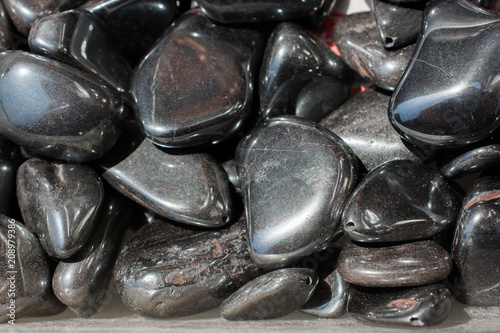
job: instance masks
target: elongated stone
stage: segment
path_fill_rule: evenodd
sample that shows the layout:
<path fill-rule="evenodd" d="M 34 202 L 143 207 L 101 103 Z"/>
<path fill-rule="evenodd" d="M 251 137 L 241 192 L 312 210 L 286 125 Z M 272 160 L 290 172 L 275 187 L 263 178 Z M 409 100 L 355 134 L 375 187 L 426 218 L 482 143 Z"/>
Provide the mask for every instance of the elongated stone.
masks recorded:
<path fill-rule="evenodd" d="M 499 264 L 500 252 L 500 177 L 487 176 L 477 179 L 467 194 L 458 220 L 452 248 L 452 256 L 457 268 L 453 275 L 452 279 L 454 290 L 461 302 L 471 305 L 480 306 L 500 306 L 500 268 Z"/>
<path fill-rule="evenodd" d="M 163 151 L 131 128 L 127 128 L 112 152 L 99 162 L 103 171 L 102 176 L 118 191 L 132 200 L 160 215 L 179 222 L 207 227 L 219 227 L 229 222 L 232 216 L 232 203 L 228 178 L 223 169 L 212 156 L 204 153 L 184 153 L 176 151 Z"/>
<path fill-rule="evenodd" d="M 318 276 L 314 270 L 301 268 L 285 268 L 262 275 L 246 284 L 225 300 L 221 305 L 220 309 L 222 317 L 228 320 L 251 320 L 279 318 L 291 313 L 296 310 L 307 301 L 314 291 L 318 282 Z"/>
<path fill-rule="evenodd" d="M 420 159 L 406 147 L 402 141 L 400 136 L 393 128 L 387 116 L 387 107 L 391 96 L 374 89 L 369 89 L 366 91 L 358 94 L 351 98 L 324 118 L 320 124 L 337 135 L 345 141 L 351 148 L 367 170 L 371 170 L 383 163 L 393 160 L 404 160 L 419 161 Z"/>
<path fill-rule="evenodd" d="M 365 79 L 371 82 L 378 87 L 391 91 L 395 89 L 403 73 L 406 68 L 415 49 L 415 44 L 410 45 L 393 51 L 385 49 L 378 35 L 376 20 L 370 12 L 364 12 L 347 15 L 339 20 L 334 30 L 333 40 L 342 58 L 348 66 L 358 73 Z"/>
<path fill-rule="evenodd" d="M 219 142 L 224 140 L 238 132 L 249 114 L 253 97 L 253 79 L 264 41 L 262 32 L 253 28 L 235 28 L 215 24 L 197 8 L 181 16 L 167 31 L 136 69 L 131 82 L 131 93 L 134 99 L 134 109 L 136 118 L 143 134 L 157 145 L 168 147 L 187 147 Z"/>
<path fill-rule="evenodd" d="M 490 169 L 500 166 L 500 144 L 493 144 L 473 149 L 458 156 L 439 169 L 440 173 L 449 178 L 457 178 L 465 175 Z"/>
<path fill-rule="evenodd" d="M 10 21 L 4 7 L 3 2 L 0 1 L 0 52 L 2 52 L 11 48 L 11 26 Z"/>
<path fill-rule="evenodd" d="M 31 158 L 20 166 L 17 173 L 17 196 L 25 224 L 38 235 L 42 246 L 49 255 L 58 258 L 67 258 L 78 252 L 84 245 L 93 230 L 98 212 L 104 198 L 104 190 L 103 185 L 99 177 L 90 167 L 78 164 L 67 164 L 53 163 L 35 158 Z"/>
<path fill-rule="evenodd" d="M 433 241 L 418 241 L 416 242 L 386 246 L 372 247 L 357 245 L 352 242 L 348 242 L 340 253 L 338 264 L 339 273 L 347 281 L 356 285 L 368 287 L 398 287 L 423 285 L 440 281 L 446 278 L 452 269 L 452 261 L 450 255 L 440 246 Z"/>
<path fill-rule="evenodd" d="M 115 281 L 122 300 L 132 310 L 142 315 L 162 318 L 192 315 L 219 306 L 223 299 L 263 272 L 251 261 L 246 242 L 246 231 L 244 218 L 226 229 L 215 231 L 199 231 L 186 229 L 172 225 L 165 221 L 157 220 L 142 227 L 128 242 L 121 251 L 115 267 Z"/>
<path fill-rule="evenodd" d="M 388 242 L 407 241 L 431 237 L 440 232 L 450 229 L 457 217 L 461 203 L 461 198 L 457 191 L 437 172 L 419 163 L 402 160 L 388 162 L 371 171 L 357 187 L 346 205 L 342 221 L 344 231 L 354 240 L 364 242 Z M 383 189 L 383 195 L 379 192 Z"/>
<path fill-rule="evenodd" d="M 348 308 L 349 314 L 360 321 L 382 324 L 395 324 L 420 327 L 437 325 L 443 322 L 448 316 L 451 310 L 451 295 L 448 289 L 441 283 L 409 288 L 362 288 L 358 287 L 354 288 L 349 299 Z"/>
<path fill-rule="evenodd" d="M 409 141 L 416 145 L 438 147 L 445 149 L 464 145 L 484 139 L 500 126 L 500 106 L 499 102 L 500 86 L 500 36 L 498 32 L 500 25 L 500 16 L 495 12 L 485 10 L 466 0 L 430 1 L 425 10 L 422 32 L 415 53 L 391 99 L 389 107 L 389 116 L 396 130 Z"/>
<path fill-rule="evenodd" d="M 106 32 L 100 22 L 92 14 L 73 10 L 51 15 L 36 21 L 33 26 L 28 39 L 30 50 L 35 53 L 74 65 L 97 75 L 111 86 L 122 92 L 128 91 L 128 83 L 132 70 L 130 66 L 117 50 L 112 40 L 106 36 Z"/>
<path fill-rule="evenodd" d="M 237 148 L 236 156 L 247 217 L 251 256 L 258 265 L 267 268 L 283 267 L 293 263 L 317 250 L 334 235 L 337 230 L 344 205 L 355 183 L 357 174 L 357 162 L 349 147 L 337 136 L 315 123 L 291 116 L 270 119 L 245 137 Z"/>
<path fill-rule="evenodd" d="M 21 51 L 8 51 L 0 54 L 0 134 L 24 148 L 31 153 L 64 160 L 81 162 L 98 159 L 113 146 L 120 132 L 120 121 L 126 117 L 122 102 L 116 93 L 110 89 L 100 80 L 89 74 L 57 61 Z"/>
<path fill-rule="evenodd" d="M 277 26 L 269 40 L 266 49 L 260 75 L 259 86 L 260 114 L 262 119 L 288 114 L 292 114 L 315 121 L 319 120 L 346 100 L 350 91 L 350 71 L 340 58 L 325 44 L 314 37 L 312 33 L 296 24 L 286 22 Z"/>

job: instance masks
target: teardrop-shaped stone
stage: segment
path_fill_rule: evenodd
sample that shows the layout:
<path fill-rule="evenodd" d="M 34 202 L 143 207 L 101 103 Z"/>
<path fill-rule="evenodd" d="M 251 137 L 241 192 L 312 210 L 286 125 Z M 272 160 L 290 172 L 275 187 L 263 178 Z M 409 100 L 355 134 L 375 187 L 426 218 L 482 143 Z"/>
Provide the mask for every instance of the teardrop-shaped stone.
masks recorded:
<path fill-rule="evenodd" d="M 347 15 L 339 20 L 334 30 L 333 40 L 337 47 L 343 61 L 350 67 L 364 78 L 379 87 L 391 91 L 395 89 L 409 62 L 415 48 L 415 44 L 410 45 L 396 50 L 386 50 L 378 35 L 376 20 L 370 12 L 365 12 Z"/>
<path fill-rule="evenodd" d="M 467 194 L 457 224 L 452 251 L 452 256 L 458 271 L 453 275 L 452 281 L 459 300 L 467 304 L 477 306 L 500 306 L 500 177 L 492 176 L 478 178 Z"/>
<path fill-rule="evenodd" d="M 131 209 L 130 202 L 120 195 L 108 192 L 99 215 L 95 228 L 89 240 L 79 253 L 68 259 L 63 260 L 58 264 L 52 280 L 53 289 L 55 294 L 61 302 L 65 304 L 74 312 L 81 317 L 88 317 L 97 312 L 103 301 L 110 280 L 112 276 L 113 266 L 117 256 L 122 236 L 126 228 Z"/>
<path fill-rule="evenodd" d="M 344 279 L 353 284 L 368 287 L 398 287 L 423 285 L 440 281 L 446 278 L 452 269 L 452 261 L 450 255 L 440 246 L 433 241 L 427 240 L 388 246 L 369 247 L 364 245 L 357 245 L 352 242 L 347 242 L 340 254 L 338 262 L 338 271 Z"/>
<path fill-rule="evenodd" d="M 78 164 L 67 164 L 53 163 L 35 158 L 31 158 L 20 166 L 17 173 L 17 196 L 25 224 L 38 235 L 42 246 L 49 255 L 58 258 L 67 258 L 75 254 L 82 248 L 89 237 L 94 227 L 98 211 L 104 199 L 104 190 L 103 185 L 99 177 L 90 167 Z"/>
<path fill-rule="evenodd" d="M 363 288 L 357 287 L 353 289 L 349 298 L 348 309 L 349 314 L 360 321 L 381 324 L 395 324 L 420 327 L 437 325 L 443 322 L 448 316 L 451 310 L 451 295 L 448 289 L 441 283 L 409 288 Z"/>
<path fill-rule="evenodd" d="M 222 317 L 228 320 L 252 320 L 277 318 L 285 316 L 296 310 L 306 302 L 313 293 L 318 282 L 318 277 L 316 272 L 311 269 L 297 268 L 285 268 L 262 275 L 246 284 L 235 292 L 222 303 L 220 309 Z"/>
<path fill-rule="evenodd" d="M 184 153 L 176 151 L 164 151 L 159 148 L 132 129 L 127 128 L 112 151 L 103 159 L 99 161 L 101 168 L 105 170 L 102 175 L 115 189 L 132 200 L 160 215 L 179 222 L 208 227 L 218 227 L 227 223 L 232 218 L 232 203 L 227 174 L 216 160 L 211 156 L 205 153 Z"/>
<path fill-rule="evenodd" d="M 319 120 L 346 100 L 350 91 L 350 71 L 342 61 L 327 45 L 315 38 L 313 34 L 297 24 L 286 22 L 277 26 L 269 40 L 264 55 L 259 82 L 260 115 L 262 119 L 288 114 L 292 114 L 315 121 Z"/>
<path fill-rule="evenodd" d="M 6 12 L 2 1 L 0 1 L 0 52 L 2 52 L 11 48 L 11 26 L 10 21 Z"/>
<path fill-rule="evenodd" d="M 415 54 L 392 97 L 389 108 L 389 116 L 394 127 L 409 141 L 416 145 L 430 145 L 434 147 L 449 148 L 479 141 L 487 137 L 500 126 L 500 106 L 499 102 L 500 88 L 500 35 L 500 15 L 477 6 L 466 0 L 447 0 L 443 1 L 432 1 L 426 6 L 423 23 L 423 28 Z"/>
<path fill-rule="evenodd" d="M 474 149 L 460 155 L 455 158 L 442 167 L 439 170 L 442 175 L 448 178 L 457 178 L 465 175 L 490 169 L 500 166 L 500 144 L 493 144 Z"/>
<path fill-rule="evenodd" d="M 317 250 L 334 235 L 337 230 L 344 205 L 356 181 L 357 171 L 357 162 L 349 147 L 337 136 L 315 123 L 292 116 L 270 118 L 243 139 L 236 151 L 236 159 L 239 171 L 247 218 L 251 255 L 255 262 L 264 268 L 275 268 L 289 265 Z"/>
<path fill-rule="evenodd" d="M 182 15 L 167 31 L 136 69 L 131 84 L 131 92 L 134 98 L 136 119 L 144 135 L 158 145 L 168 147 L 187 147 L 220 142 L 238 132 L 249 114 L 253 97 L 253 79 L 264 41 L 262 31 L 247 27 L 237 28 L 215 24 L 198 9 L 196 9 Z"/>
<path fill-rule="evenodd" d="M 34 154 L 60 159 L 79 162 L 97 159 L 110 149 L 115 142 L 120 132 L 120 121 L 127 115 L 117 94 L 92 75 L 51 59 L 21 51 L 7 51 L 0 54 L 0 134 Z"/>
<path fill-rule="evenodd" d="M 342 221 L 344 231 L 354 240 L 364 242 L 388 242 L 407 241 L 431 237 L 440 232 L 449 229 L 456 219 L 461 205 L 461 198 L 457 191 L 437 172 L 428 167 L 416 162 L 402 160 L 388 162 L 371 171 L 357 187 L 346 205 Z"/>
<path fill-rule="evenodd" d="M 241 286 L 262 273 L 260 269 L 251 261 L 246 240 L 245 220 L 243 219 L 225 229 L 214 231 L 201 231 L 187 229 L 172 225 L 166 221 L 157 220 L 142 227 L 128 242 L 121 251 L 115 267 L 115 283 L 124 303 L 131 309 L 141 315 L 164 318 L 190 315 L 203 312 L 220 305 L 223 299 L 235 291 Z"/>
<path fill-rule="evenodd" d="M 323 119 L 320 124 L 337 135 L 345 141 L 354 152 L 368 171 L 373 169 L 383 163 L 393 160 L 405 160 L 420 161 L 420 159 L 408 149 L 402 141 L 400 136 L 393 128 L 387 116 L 387 109 L 390 98 L 391 97 L 375 89 L 369 89 L 354 96 Z"/>
<path fill-rule="evenodd" d="M 97 75 L 111 86 L 122 92 L 128 91 L 128 83 L 132 70 L 129 64 L 118 52 L 111 39 L 107 37 L 104 28 L 97 19 L 88 13 L 73 10 L 51 15 L 36 21 L 33 26 L 28 39 L 30 50 L 35 53 L 74 65 Z"/>
<path fill-rule="evenodd" d="M 380 38 L 385 48 L 396 48 L 406 46 L 416 42 L 418 36 L 422 25 L 423 11 L 425 4 L 421 4 L 406 6 L 399 3 L 395 4 L 381 0 L 372 0 L 373 13 L 377 22 L 377 25 Z"/>
<path fill-rule="evenodd" d="M 15 326 L 16 320 L 20 317 L 37 313 L 46 301 L 52 300 L 57 301 L 52 291 L 50 281 L 51 277 L 48 259 L 39 242 L 36 236 L 32 233 L 22 224 L 4 215 L 0 215 L 0 251 L 1 255 L 0 266 L 0 289 L 2 292 L 0 299 L 0 324 L 11 320 Z"/>

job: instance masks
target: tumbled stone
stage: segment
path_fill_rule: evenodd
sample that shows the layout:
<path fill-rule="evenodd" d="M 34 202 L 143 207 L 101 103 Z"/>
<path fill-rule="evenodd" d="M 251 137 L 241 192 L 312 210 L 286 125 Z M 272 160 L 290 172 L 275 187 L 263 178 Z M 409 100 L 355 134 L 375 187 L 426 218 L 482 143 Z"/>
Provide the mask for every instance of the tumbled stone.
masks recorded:
<path fill-rule="evenodd" d="M 451 310 L 451 295 L 448 289 L 441 283 L 409 288 L 362 288 L 358 287 L 354 288 L 349 299 L 348 308 L 349 314 L 360 321 L 381 324 L 395 324 L 420 327 L 437 325 L 443 322 L 448 316 Z"/>
<path fill-rule="evenodd" d="M 53 163 L 35 158 L 31 158 L 20 166 L 17 173 L 17 196 L 25 224 L 39 237 L 41 245 L 48 254 L 57 258 L 67 258 L 78 252 L 84 245 L 93 230 L 98 212 L 104 198 L 104 190 L 103 185 L 99 177 L 90 167 L 78 164 L 69 164 Z"/>
<path fill-rule="evenodd" d="M 452 269 L 452 261 L 450 255 L 440 246 L 433 241 L 428 240 L 387 246 L 370 247 L 363 245 L 358 245 L 352 242 L 347 242 L 340 254 L 338 262 L 338 271 L 346 281 L 356 285 L 368 287 L 398 287 L 423 285 L 440 281 L 446 278 Z"/>
<path fill-rule="evenodd" d="M 334 235 L 337 230 L 344 205 L 356 181 L 357 173 L 357 162 L 349 147 L 337 136 L 315 123 L 291 116 L 270 118 L 243 139 L 237 149 L 236 156 L 247 217 L 250 250 L 253 260 L 262 267 L 269 268 L 284 267 L 295 262 L 317 250 Z"/>
<path fill-rule="evenodd" d="M 11 48 L 11 28 L 10 21 L 4 7 L 3 3 L 0 0 L 0 52 L 2 52 Z"/>
<path fill-rule="evenodd" d="M 311 269 L 297 268 L 285 268 L 262 275 L 246 284 L 222 302 L 220 309 L 223 318 L 230 320 L 251 320 L 279 318 L 291 313 L 296 310 L 306 302 L 313 293 L 318 282 L 318 277 L 315 271 Z"/>
<path fill-rule="evenodd" d="M 391 91 L 395 89 L 408 64 L 415 49 L 415 44 L 410 45 L 393 51 L 385 49 L 378 35 L 378 31 L 376 21 L 371 12 L 364 12 L 347 15 L 339 20 L 334 30 L 333 40 L 342 58 L 346 63 L 350 67 L 364 78 L 379 87 Z"/>
<path fill-rule="evenodd" d="M 120 121 L 127 116 L 122 102 L 116 93 L 92 75 L 57 61 L 22 51 L 7 51 L 0 54 L 0 134 L 19 145 L 24 147 L 28 152 L 53 158 L 79 162 L 98 159 L 112 147 L 120 132 Z"/>
<path fill-rule="evenodd" d="M 458 156 L 440 168 L 439 172 L 448 178 L 457 178 L 465 175 L 490 169 L 500 166 L 500 144 L 493 144 L 473 149 Z"/>
<path fill-rule="evenodd" d="M 244 284 L 261 274 L 260 270 L 250 259 L 246 237 L 245 221 L 242 219 L 228 228 L 215 231 L 199 231 L 187 229 L 172 225 L 166 221 L 157 220 L 142 227 L 128 242 L 121 251 L 115 267 L 115 283 L 124 303 L 135 312 L 147 316 L 164 318 L 196 314 L 219 306 L 223 299 L 235 291 Z"/>
<path fill-rule="evenodd" d="M 237 133 L 241 128 L 249 114 L 253 97 L 253 79 L 264 41 L 262 31 L 249 27 L 237 28 L 215 24 L 197 8 L 182 15 L 166 32 L 135 70 L 131 84 L 135 115 L 143 134 L 157 145 L 168 147 L 187 147 L 220 142 Z"/>
<path fill-rule="evenodd" d="M 484 139 L 500 126 L 500 105 L 497 100 L 500 93 L 500 59 L 498 55 L 500 51 L 500 16 L 495 12 L 485 10 L 466 0 L 446 0 L 444 1 L 432 1 L 426 6 L 423 23 L 423 27 L 416 51 L 391 99 L 389 110 L 390 119 L 396 130 L 409 141 L 416 145 L 438 147 L 445 149 L 464 145 Z"/>
<path fill-rule="evenodd" d="M 17 169 L 21 162 L 21 158 L 19 148 L 11 142 L 0 136 L 0 214 L 4 215 L 8 215 L 12 212 L 13 204 L 15 200 L 16 176 Z"/>
<path fill-rule="evenodd" d="M 388 162 L 371 171 L 357 187 L 346 205 L 342 219 L 343 229 L 353 240 L 364 242 L 388 242 L 407 241 L 427 238 L 449 229 L 454 224 L 461 205 L 461 198 L 457 191 L 437 172 L 419 163 L 410 161 L 401 160 Z"/>

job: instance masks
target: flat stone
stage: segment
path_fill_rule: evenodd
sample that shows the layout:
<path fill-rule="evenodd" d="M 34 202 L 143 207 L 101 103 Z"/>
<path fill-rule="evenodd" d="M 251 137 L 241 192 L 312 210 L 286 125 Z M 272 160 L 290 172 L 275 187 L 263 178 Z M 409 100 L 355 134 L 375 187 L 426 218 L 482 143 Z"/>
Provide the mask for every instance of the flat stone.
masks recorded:
<path fill-rule="evenodd" d="M 122 102 L 116 93 L 92 75 L 57 61 L 22 51 L 6 51 L 0 55 L 0 134 L 24 148 L 30 153 L 73 162 L 80 162 L 98 159 L 110 149 L 115 142 L 120 132 L 120 121 L 127 116 Z"/>
<path fill-rule="evenodd" d="M 95 224 L 97 215 L 104 198 L 104 188 L 99 176 L 88 166 L 77 164 L 69 164 L 53 163 L 35 158 L 31 158 L 20 166 L 17 173 L 17 197 L 26 226 L 36 233 L 45 251 L 50 255 L 57 258 L 67 258 L 78 252 L 84 245 L 91 234 Z"/>
<path fill-rule="evenodd" d="M 264 44 L 263 31 L 248 27 L 236 28 L 215 24 L 198 9 L 183 14 L 165 33 L 136 69 L 131 82 L 131 92 L 135 105 L 134 110 L 137 121 L 144 135 L 156 144 L 165 147 L 187 147 L 220 142 L 239 132 L 242 126 L 249 115 L 253 98 L 253 79 Z"/>
<path fill-rule="evenodd" d="M 473 149 L 458 156 L 440 168 L 439 172 L 448 178 L 456 178 L 473 173 L 495 168 L 500 165 L 500 144 L 493 144 Z"/>
<path fill-rule="evenodd" d="M 228 296 L 240 287 L 263 272 L 251 261 L 246 240 L 245 220 L 242 219 L 228 228 L 215 231 L 204 231 L 190 230 L 172 225 L 166 221 L 157 220 L 142 227 L 128 242 L 122 249 L 115 267 L 115 283 L 124 303 L 133 311 L 145 316 L 166 318 L 190 315 L 203 312 L 220 305 L 224 298 Z"/>
<path fill-rule="evenodd" d="M 342 59 L 347 65 L 364 78 L 380 88 L 391 91 L 395 89 L 406 68 L 415 49 L 415 44 L 410 45 L 396 50 L 386 50 L 380 39 L 375 18 L 370 12 L 365 12 L 347 15 L 339 20 L 334 30 L 333 40 L 338 49 Z"/>
<path fill-rule="evenodd" d="M 352 242 L 347 242 L 340 254 L 338 262 L 338 271 L 346 281 L 359 286 L 370 287 L 399 287 L 424 285 L 440 281 L 446 278 L 452 269 L 452 261 L 450 255 L 440 246 L 433 241 L 428 240 L 387 246 L 372 247 L 357 245 Z"/>
<path fill-rule="evenodd" d="M 220 310 L 223 318 L 230 320 L 251 320 L 279 318 L 291 313 L 296 310 L 306 302 L 313 293 L 318 282 L 318 276 L 314 270 L 301 268 L 285 268 L 262 275 L 246 284 L 225 300 L 221 305 Z"/>
<path fill-rule="evenodd" d="M 448 289 L 441 283 L 436 283 L 428 285 L 410 288 L 363 288 L 357 287 L 353 289 L 349 298 L 348 309 L 349 314 L 360 321 L 381 324 L 394 324 L 420 327 L 437 325 L 443 322 L 448 316 L 451 310 L 451 295 Z"/>
<path fill-rule="evenodd" d="M 344 231 L 354 240 L 364 242 L 387 242 L 408 241 L 427 238 L 450 229 L 455 223 L 461 204 L 461 197 L 455 189 L 437 172 L 419 163 L 401 160 L 388 162 L 371 171 L 359 184 L 346 205 L 342 221 Z"/>
<path fill-rule="evenodd" d="M 346 142 L 360 160 L 365 168 L 369 171 L 375 168 L 381 164 L 393 160 L 404 160 L 421 161 L 418 157 L 408 149 L 402 141 L 400 136 L 393 128 L 387 116 L 387 109 L 390 98 L 390 96 L 375 89 L 369 89 L 356 95 L 325 117 L 320 124 L 340 137 Z"/>
<path fill-rule="evenodd" d="M 292 116 L 270 118 L 243 139 L 237 148 L 236 157 L 247 217 L 251 257 L 261 267 L 269 269 L 288 266 L 317 250 L 334 235 L 338 228 L 343 207 L 356 181 L 357 173 L 357 162 L 349 147 L 337 136 L 315 123 Z"/>
<path fill-rule="evenodd" d="M 487 137 L 500 126 L 500 106 L 498 102 L 500 75 L 500 36 L 498 32 L 500 25 L 500 16 L 495 12 L 485 10 L 466 0 L 448 0 L 444 1 L 432 1 L 426 6 L 423 23 L 423 27 L 415 53 L 391 99 L 389 110 L 390 119 L 397 131 L 409 141 L 416 145 L 447 149 L 476 142 Z"/>

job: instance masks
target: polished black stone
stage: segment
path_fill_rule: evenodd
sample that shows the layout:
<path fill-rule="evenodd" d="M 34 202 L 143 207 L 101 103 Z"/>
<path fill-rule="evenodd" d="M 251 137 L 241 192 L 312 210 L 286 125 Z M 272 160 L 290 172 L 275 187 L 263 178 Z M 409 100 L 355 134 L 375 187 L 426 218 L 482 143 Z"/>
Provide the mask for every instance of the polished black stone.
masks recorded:
<path fill-rule="evenodd" d="M 347 242 L 340 254 L 338 261 L 338 271 L 345 280 L 356 285 L 368 287 L 395 287 L 423 285 L 440 281 L 446 278 L 452 269 L 452 260 L 447 251 L 433 241 L 428 240 L 387 246 L 370 247 L 363 245 L 357 245 L 352 242 Z"/>
<path fill-rule="evenodd" d="M 377 22 L 378 31 L 381 41 L 385 48 L 396 48 L 406 46 L 415 43 L 420 32 L 423 15 L 423 5 L 418 6 L 422 8 L 416 8 L 393 4 L 382 0 L 372 0 L 373 13 Z"/>
<path fill-rule="evenodd" d="M 136 202 L 160 215 L 179 222 L 209 227 L 217 227 L 225 224 L 232 218 L 232 202 L 229 187 L 228 177 L 222 168 L 213 157 L 205 153 L 182 153 L 175 151 L 164 151 L 129 128 L 122 136 L 108 156 L 99 162 L 104 171 L 102 175 L 115 189 Z"/>
<path fill-rule="evenodd" d="M 97 312 L 103 302 L 113 270 L 113 266 L 117 256 L 122 236 L 126 228 L 131 211 L 130 201 L 121 196 L 108 191 L 97 221 L 96 226 L 89 240 L 80 252 L 68 259 L 62 260 L 56 268 L 52 281 L 53 290 L 58 299 L 81 317 L 88 317 Z"/>
<path fill-rule="evenodd" d="M 237 162 L 233 159 L 230 160 L 225 162 L 221 164 L 228 176 L 229 181 L 232 187 L 235 192 L 241 195 L 241 189 L 239 177 L 236 163 Z"/>
<path fill-rule="evenodd" d="M 469 174 L 495 168 L 500 166 L 500 144 L 493 144 L 474 149 L 458 156 L 439 169 L 440 173 L 449 178 L 457 178 Z"/>
<path fill-rule="evenodd" d="M 131 84 L 131 92 L 134 98 L 136 119 L 145 136 L 156 144 L 167 147 L 185 147 L 220 142 L 238 132 L 249 114 L 253 96 L 253 78 L 264 41 L 261 31 L 251 28 L 235 28 L 215 24 L 197 8 L 183 15 L 167 31 L 135 70 Z"/>
<path fill-rule="evenodd" d="M 338 49 L 343 61 L 350 67 L 364 78 L 379 87 L 391 91 L 395 89 L 403 73 L 406 68 L 415 49 L 415 44 L 410 45 L 396 50 L 386 50 L 379 38 L 376 21 L 371 12 L 364 12 L 347 15 L 339 20 L 334 30 L 333 40 Z"/>
<path fill-rule="evenodd" d="M 388 162 L 371 171 L 357 187 L 346 205 L 342 219 L 343 229 L 353 240 L 364 242 L 388 242 L 407 241 L 428 238 L 440 232 L 450 229 L 457 217 L 461 204 L 461 198 L 457 191 L 436 171 L 419 163 L 401 160 Z"/>
<path fill-rule="evenodd" d="M 51 278 L 48 259 L 39 242 L 36 236 L 32 233 L 22 224 L 4 215 L 0 215 L 0 251 L 1 255 L 0 266 L 0 324 L 12 320 L 15 325 L 17 319 L 23 316 L 35 314 L 44 314 L 39 311 L 47 302 L 57 301 L 52 292 L 50 280 Z"/>
<path fill-rule="evenodd" d="M 246 284 L 221 303 L 220 310 L 223 318 L 230 320 L 252 320 L 277 318 L 285 316 L 296 310 L 301 306 L 311 297 L 318 283 L 318 277 L 316 272 L 311 269 L 297 268 L 285 268 L 262 275 Z"/>
<path fill-rule="evenodd" d="M 118 137 L 120 130 L 120 120 L 126 116 L 122 103 L 117 94 L 92 75 L 51 59 L 20 51 L 7 51 L 0 54 L 0 134 L 32 153 L 69 161 L 83 161 L 97 159 L 110 149 Z"/>
<path fill-rule="evenodd" d="M 11 26 L 10 21 L 4 7 L 3 3 L 0 0 L 0 52 L 2 52 L 11 48 Z"/>
<path fill-rule="evenodd" d="M 408 149 L 401 140 L 400 136 L 393 128 L 387 116 L 387 108 L 390 98 L 387 94 L 381 92 L 374 89 L 369 89 L 356 95 L 350 99 L 323 119 L 320 124 L 336 134 L 346 142 L 360 160 L 367 170 L 371 170 L 385 162 L 393 160 L 406 160 L 419 161 L 419 158 Z"/>
<path fill-rule="evenodd" d="M 15 200 L 16 176 L 17 169 L 21 162 L 21 158 L 19 148 L 14 144 L 8 140 L 0 136 L 0 214 L 9 215 L 13 210 L 12 204 Z"/>
<path fill-rule="evenodd" d="M 500 177 L 487 176 L 477 179 L 467 194 L 457 224 L 452 251 L 452 256 L 457 268 L 452 280 L 455 291 L 460 301 L 470 305 L 481 306 L 500 306 L 500 181 Z"/>
<path fill-rule="evenodd" d="M 342 61 L 327 45 L 320 41 L 309 31 L 294 23 L 287 22 L 279 24 L 270 37 L 264 54 L 259 81 L 260 115 L 262 119 L 288 114 L 293 114 L 314 121 L 318 121 L 346 100 L 350 92 L 350 71 Z"/>
<path fill-rule="evenodd" d="M 32 25 L 36 20 L 54 13 L 76 7 L 86 0 L 2 0 L 8 14 L 14 25 L 21 34 L 28 36 Z"/>
<path fill-rule="evenodd" d="M 498 55 L 500 51 L 500 15 L 477 6 L 466 0 L 430 1 L 425 10 L 423 24 L 424 28 L 421 34 L 415 54 L 392 97 L 389 108 L 389 116 L 394 127 L 408 140 L 416 145 L 430 145 L 435 147 L 448 148 L 463 145 L 486 138 L 500 125 L 500 59 Z"/>
<path fill-rule="evenodd" d="M 67 164 L 53 163 L 35 158 L 31 158 L 20 166 L 17 173 L 17 196 L 25 224 L 38 235 L 42 246 L 49 255 L 58 258 L 67 258 L 78 252 L 84 245 L 91 234 L 95 224 L 97 215 L 104 198 L 104 190 L 103 185 L 99 177 L 90 167 L 78 164 Z"/>
<path fill-rule="evenodd" d="M 132 69 L 125 59 L 119 54 L 111 39 L 107 37 L 107 33 L 97 19 L 91 14 L 73 10 L 51 15 L 36 21 L 31 30 L 28 41 L 31 52 L 45 56 L 74 65 L 97 75 L 111 86 L 122 92 L 127 91 Z"/>
<path fill-rule="evenodd" d="M 219 306 L 223 299 L 235 291 L 244 284 L 261 274 L 261 270 L 250 260 L 246 238 L 245 220 L 243 219 L 226 229 L 215 231 L 199 231 L 186 229 L 172 225 L 168 221 L 157 220 L 142 227 L 128 242 L 121 251 L 115 267 L 115 283 L 124 303 L 135 312 L 146 316 L 163 318 L 190 315 L 203 312 L 209 309 Z"/>
<path fill-rule="evenodd" d="M 337 136 L 315 123 L 291 116 L 285 116 L 270 119 L 245 137 L 237 148 L 236 155 L 247 218 L 251 255 L 255 262 L 265 268 L 283 267 L 291 264 L 319 249 L 337 231 L 343 207 L 356 182 L 357 172 L 357 162 L 349 147 Z"/>
<path fill-rule="evenodd" d="M 129 59 L 134 64 L 151 49 L 155 41 L 160 37 L 170 24 L 176 14 L 180 9 L 182 1 L 168 0 L 91 0 L 85 2 L 79 9 L 89 12 L 102 22 L 108 36 L 113 39 L 121 54 Z"/>
<path fill-rule="evenodd" d="M 262 22 L 271 21 L 284 21 L 310 19 L 313 24 L 316 23 L 328 15 L 337 0 L 304 0 L 298 1 L 276 0 L 197 0 L 197 3 L 210 18 L 218 22 L 229 23 Z"/>
<path fill-rule="evenodd" d="M 448 289 L 442 283 L 436 283 L 428 285 L 410 288 L 354 288 L 349 299 L 348 308 L 349 314 L 360 321 L 381 324 L 395 324 L 420 327 L 437 325 L 443 322 L 448 316 L 451 310 L 451 295 Z"/>

